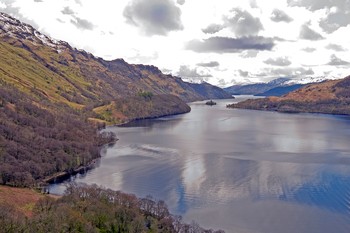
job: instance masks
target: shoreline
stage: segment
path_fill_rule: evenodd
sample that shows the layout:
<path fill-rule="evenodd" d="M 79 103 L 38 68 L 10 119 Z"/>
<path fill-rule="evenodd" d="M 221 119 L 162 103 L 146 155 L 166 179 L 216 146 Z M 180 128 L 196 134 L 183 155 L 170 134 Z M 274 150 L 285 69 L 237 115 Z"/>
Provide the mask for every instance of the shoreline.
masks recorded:
<path fill-rule="evenodd" d="M 79 173 L 86 172 L 92 169 L 93 169 L 96 164 L 97 160 L 101 159 L 101 153 L 99 153 L 99 157 L 98 157 L 87 163 L 87 165 L 83 166 L 82 165 L 70 171 L 64 171 L 56 173 L 50 176 L 45 178 L 38 183 L 39 188 L 44 188 L 45 190 L 47 186 L 51 184 L 59 183 L 63 182 L 71 177 L 76 175 Z M 189 113 L 191 110 L 190 111 L 181 113 L 169 114 L 167 114 L 159 116 L 155 116 L 139 118 L 131 119 L 125 122 L 117 124 L 109 125 L 106 126 L 106 128 L 115 127 L 121 127 L 133 122 L 141 120 L 154 119 L 171 116 L 174 116 Z M 116 139 L 116 141 L 112 142 L 102 145 L 99 149 L 99 151 L 101 151 L 103 147 L 116 143 L 119 139 Z"/>
<path fill-rule="evenodd" d="M 64 171 L 56 173 L 50 176 L 45 178 L 38 183 L 39 184 L 39 188 L 43 188 L 45 189 L 48 185 L 58 183 L 60 183 L 68 179 L 72 176 L 76 175 L 79 173 L 84 173 L 92 169 L 94 169 L 94 167 L 99 159 L 101 159 L 101 154 L 99 151 L 99 157 L 96 158 L 90 161 L 85 165 L 80 165 L 79 167 L 75 168 L 70 171 Z M 117 139 L 113 142 L 112 142 L 102 145 L 99 149 L 100 152 L 104 147 L 114 144 L 119 140 Z"/>
<path fill-rule="evenodd" d="M 133 122 L 143 120 L 149 120 L 156 119 L 164 117 L 175 116 L 189 113 L 191 112 L 191 108 L 189 111 L 185 112 L 169 114 L 166 114 L 158 116 L 141 117 L 139 118 L 130 119 L 122 123 L 114 124 L 105 126 L 107 127 L 105 128 L 116 127 L 124 126 L 126 125 Z"/>
<path fill-rule="evenodd" d="M 335 116 L 341 116 L 350 117 L 350 114 L 342 113 L 321 112 L 315 111 L 300 111 L 294 110 L 296 111 L 289 110 L 291 111 L 283 110 L 272 109 L 260 108 L 250 108 L 231 106 L 237 104 L 231 104 L 228 106 L 226 106 L 226 108 L 231 109 L 249 110 L 256 111 L 269 112 L 273 112 L 287 114 L 312 114 L 316 115 Z"/>

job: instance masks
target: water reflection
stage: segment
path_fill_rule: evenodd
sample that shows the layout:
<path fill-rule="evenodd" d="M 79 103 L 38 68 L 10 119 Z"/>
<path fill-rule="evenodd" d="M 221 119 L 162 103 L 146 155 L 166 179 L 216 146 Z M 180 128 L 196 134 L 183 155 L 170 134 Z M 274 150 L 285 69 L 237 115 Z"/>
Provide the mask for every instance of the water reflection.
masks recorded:
<path fill-rule="evenodd" d="M 183 215 L 187 221 L 195 220 L 205 227 L 220 228 L 234 232 L 350 232 L 350 147 L 348 140 L 350 133 L 350 122 L 348 117 L 301 114 L 284 114 L 265 112 L 225 109 L 226 101 L 218 101 L 216 106 L 209 107 L 201 103 L 192 104 L 192 113 L 184 115 L 139 123 L 130 127 L 107 129 L 117 133 L 119 140 L 114 146 L 103 151 L 103 157 L 100 162 L 100 166 L 77 180 L 89 183 L 96 183 L 106 187 L 134 193 L 140 196 L 150 195 L 165 200 L 173 212 Z M 53 186 L 53 191 L 60 186 Z"/>

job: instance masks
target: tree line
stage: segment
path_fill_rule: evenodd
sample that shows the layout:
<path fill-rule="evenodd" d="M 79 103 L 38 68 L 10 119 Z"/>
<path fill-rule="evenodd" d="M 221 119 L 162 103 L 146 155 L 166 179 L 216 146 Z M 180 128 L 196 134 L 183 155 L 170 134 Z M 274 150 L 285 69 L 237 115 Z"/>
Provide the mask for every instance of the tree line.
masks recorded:
<path fill-rule="evenodd" d="M 171 215 L 166 205 L 163 201 L 157 201 L 151 197 L 139 198 L 133 195 L 101 188 L 95 185 L 90 186 L 72 183 L 68 186 L 65 194 L 62 198 L 54 199 L 47 196 L 38 201 L 33 209 L 33 216 L 29 217 L 25 217 L 21 212 L 8 205 L 0 203 L 0 232 L 14 233 L 49 232 L 85 232 L 92 233 L 97 232 L 102 233 L 127 233 L 131 232 L 140 233 L 144 232 L 193 233 L 223 233 L 222 229 L 217 231 L 204 229 L 194 222 L 187 224 L 183 222 L 180 216 Z"/>

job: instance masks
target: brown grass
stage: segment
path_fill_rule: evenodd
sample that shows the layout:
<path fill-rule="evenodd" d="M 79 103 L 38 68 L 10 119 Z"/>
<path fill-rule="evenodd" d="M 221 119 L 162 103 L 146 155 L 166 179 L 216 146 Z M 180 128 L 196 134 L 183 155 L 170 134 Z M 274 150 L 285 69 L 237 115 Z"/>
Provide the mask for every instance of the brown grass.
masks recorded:
<path fill-rule="evenodd" d="M 30 217 L 32 216 L 33 212 L 32 212 L 35 205 L 39 200 L 40 199 L 44 197 L 44 194 L 42 194 L 31 189 L 21 188 L 16 188 L 5 186 L 0 186 L 0 203 L 3 203 L 8 204 L 12 206 L 27 216 Z M 58 198 L 57 196 L 50 195 L 51 197 Z"/>

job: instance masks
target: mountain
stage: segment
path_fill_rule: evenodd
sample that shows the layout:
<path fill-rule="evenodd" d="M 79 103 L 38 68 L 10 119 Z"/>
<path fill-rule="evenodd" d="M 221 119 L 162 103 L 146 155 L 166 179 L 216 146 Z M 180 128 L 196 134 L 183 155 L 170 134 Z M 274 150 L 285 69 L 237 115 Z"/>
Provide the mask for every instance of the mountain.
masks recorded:
<path fill-rule="evenodd" d="M 75 107 L 81 107 L 89 105 L 97 105 L 120 97 L 133 96 L 140 91 L 148 91 L 154 94 L 172 94 L 187 102 L 212 98 L 213 97 L 196 91 L 191 84 L 183 82 L 180 78 L 169 75 L 164 75 L 157 67 L 144 65 L 130 65 L 122 59 L 106 61 L 84 51 L 73 48 L 66 42 L 54 40 L 39 32 L 29 25 L 23 23 L 3 13 L 0 13 L 0 32 L 1 40 L 0 47 L 2 67 L 1 72 L 4 80 L 27 92 L 34 87 L 49 99 L 66 103 Z M 210 93 L 219 92 L 217 98 L 223 97 L 228 98 L 230 95 L 209 84 L 205 84 L 206 88 L 216 89 Z"/>
<path fill-rule="evenodd" d="M 279 87 L 285 85 L 285 83 L 291 80 L 292 79 L 284 78 L 279 78 L 266 83 L 247 84 L 245 85 L 234 85 L 223 89 L 226 91 L 234 95 L 254 95 L 262 93 L 272 89 L 276 87 Z"/>
<path fill-rule="evenodd" d="M 104 133 L 96 133 L 106 124 L 115 124 L 139 118 L 146 118 L 183 113 L 190 111 L 189 106 L 184 102 L 214 98 L 227 98 L 231 96 L 222 90 L 207 83 L 199 86 L 195 86 L 170 75 L 164 75 L 156 66 L 136 65 L 129 64 L 121 59 L 106 61 L 82 50 L 75 49 L 65 42 L 52 39 L 36 30 L 31 26 L 15 19 L 4 13 L 0 13 L 0 184 L 15 186 L 36 186 L 56 174 L 61 174 L 73 173 L 82 168 L 90 166 L 99 155 L 100 146 L 116 140 L 115 135 Z"/>
<path fill-rule="evenodd" d="M 224 88 L 224 90 L 234 95 L 246 95 L 269 96 L 280 96 L 285 94 L 296 89 L 297 88 L 307 84 L 322 82 L 326 79 L 322 77 L 305 77 L 307 78 L 298 79 L 282 78 L 278 78 L 266 83 L 261 83 L 241 85 L 235 85 L 230 87 Z"/>
<path fill-rule="evenodd" d="M 295 85 L 284 86 L 276 87 L 269 90 L 265 92 L 254 95 L 256 96 L 281 96 L 298 89 L 306 85 L 300 84 L 293 84 Z"/>
<path fill-rule="evenodd" d="M 286 95 L 281 97 L 270 97 L 261 99 L 249 100 L 235 104 L 230 105 L 227 107 L 250 109 L 286 112 L 300 112 L 315 113 L 338 114 L 350 115 L 350 76 L 339 80 L 331 80 L 305 86 Z"/>

